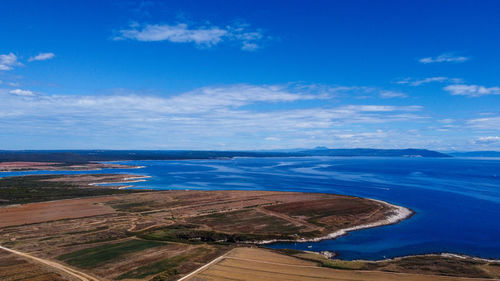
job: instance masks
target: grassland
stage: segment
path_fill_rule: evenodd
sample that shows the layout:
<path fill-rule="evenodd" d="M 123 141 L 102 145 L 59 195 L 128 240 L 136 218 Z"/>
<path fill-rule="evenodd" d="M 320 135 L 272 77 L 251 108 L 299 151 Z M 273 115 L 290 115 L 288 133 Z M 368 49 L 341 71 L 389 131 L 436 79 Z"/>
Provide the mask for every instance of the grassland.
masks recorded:
<path fill-rule="evenodd" d="M 188 261 L 192 261 L 199 257 L 203 257 L 210 253 L 210 249 L 200 247 L 192 250 L 187 251 L 184 253 L 171 258 L 162 259 L 154 263 L 139 267 L 131 271 L 125 273 L 117 277 L 118 280 L 127 279 L 142 279 L 149 276 L 153 276 L 157 274 L 162 273 L 161 274 L 151 279 L 154 281 L 167 280 L 179 274 L 179 268 Z"/>
<path fill-rule="evenodd" d="M 147 249 L 166 245 L 164 243 L 149 241 L 137 240 L 133 239 L 119 243 L 112 243 L 84 249 L 59 256 L 58 259 L 62 260 L 71 265 L 81 268 L 91 268 L 118 259 L 127 254 L 141 251 Z"/>
<path fill-rule="evenodd" d="M 126 190 L 107 188 L 101 188 L 89 186 L 90 183 L 109 182 L 123 182 L 125 178 L 130 177 L 132 175 L 105 174 L 88 177 L 90 176 L 72 175 L 63 176 L 61 175 L 47 175 L 25 176 L 0 178 L 0 206 L 4 205 L 19 204 L 57 200 L 73 198 L 119 194 L 127 194 L 141 192 L 137 190 Z"/>
<path fill-rule="evenodd" d="M 105 163 L 96 163 L 84 162 L 80 163 L 68 162 L 40 162 L 16 161 L 12 162 L 0 162 L 0 172 L 25 171 L 43 170 L 47 171 L 57 171 L 61 170 L 70 171 L 78 171 L 97 170 L 115 168 L 135 168 L 135 166 L 129 166 L 117 164 Z"/>

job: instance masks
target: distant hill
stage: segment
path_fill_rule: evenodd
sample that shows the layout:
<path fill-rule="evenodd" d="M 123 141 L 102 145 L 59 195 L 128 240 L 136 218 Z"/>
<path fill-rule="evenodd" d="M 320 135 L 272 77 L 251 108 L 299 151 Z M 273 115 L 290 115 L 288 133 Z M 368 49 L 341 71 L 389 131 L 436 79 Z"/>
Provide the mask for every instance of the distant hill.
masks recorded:
<path fill-rule="evenodd" d="M 467 152 L 451 152 L 447 154 L 449 154 L 456 157 L 500 157 L 500 152 L 498 151 L 471 151 Z"/>
<path fill-rule="evenodd" d="M 142 160 L 177 160 L 200 159 L 214 159 L 240 157 L 287 157 L 310 156 L 367 156 L 390 157 L 450 157 L 450 156 L 439 152 L 422 149 L 367 149 L 363 148 L 353 149 L 331 149 L 319 147 L 314 149 L 304 150 L 272 151 L 201 151 L 179 150 L 91 150 L 54 150 L 38 151 L 34 150 L 18 151 L 0 151 L 0 162 L 7 161 L 59 162 L 70 163 L 86 163 L 92 161 Z"/>
<path fill-rule="evenodd" d="M 28 151 L 0 151 L 0 161 L 21 161 L 79 163 L 85 163 L 91 161 L 107 161 L 130 160 L 174 160 L 205 159 L 230 158 L 237 157 L 282 157 L 289 156 L 285 153 L 269 152 L 224 151 L 217 151 L 163 150 L 107 150 L 65 150 L 61 151 L 55 150 L 47 151 L 41 151 L 32 150 Z"/>
<path fill-rule="evenodd" d="M 344 149 L 319 149 L 317 148 L 312 150 L 308 150 L 297 152 L 300 154 L 311 156 L 366 156 L 389 157 L 451 157 L 449 155 L 434 151 L 423 149 L 372 149 L 366 148 Z"/>

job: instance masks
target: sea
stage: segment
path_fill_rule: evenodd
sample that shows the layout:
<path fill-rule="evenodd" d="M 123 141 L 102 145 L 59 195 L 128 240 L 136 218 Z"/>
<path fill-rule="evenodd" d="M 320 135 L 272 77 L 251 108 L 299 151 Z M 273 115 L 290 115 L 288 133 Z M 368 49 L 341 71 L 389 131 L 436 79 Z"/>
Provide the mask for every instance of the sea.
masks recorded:
<path fill-rule="evenodd" d="M 411 255 L 437 253 L 451 253 L 491 259 L 500 259 L 500 158 L 413 158 L 393 157 L 389 158 L 375 157 L 271 157 L 267 158 L 242 158 L 211 160 L 147 161 L 121 161 L 113 163 L 144 166 L 138 169 L 108 169 L 97 171 L 53 171 L 1 172 L 0 177 L 21 175 L 44 174 L 123 173 L 151 176 L 145 182 L 130 183 L 131 188 L 167 190 L 264 190 L 326 193 L 350 195 L 378 199 L 409 208 L 416 212 L 414 216 L 397 224 L 354 231 L 337 239 L 300 243 L 278 243 L 266 245 L 271 248 L 283 248 L 316 251 L 334 251 L 340 259 L 350 260 L 359 259 L 376 260 Z"/>

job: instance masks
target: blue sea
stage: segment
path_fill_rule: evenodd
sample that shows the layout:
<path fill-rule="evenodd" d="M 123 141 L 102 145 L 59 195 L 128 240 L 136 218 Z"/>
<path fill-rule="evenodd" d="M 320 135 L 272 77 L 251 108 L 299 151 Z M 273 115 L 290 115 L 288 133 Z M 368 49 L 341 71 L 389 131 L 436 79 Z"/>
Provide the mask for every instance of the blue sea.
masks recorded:
<path fill-rule="evenodd" d="M 375 260 L 406 255 L 447 252 L 487 258 L 500 259 L 500 159 L 490 158 L 475 159 L 471 158 L 388 158 L 366 157 L 301 157 L 297 158 L 238 158 L 227 160 L 140 161 L 112 162 L 118 163 L 145 166 L 140 169 L 114 169 L 89 172 L 96 173 L 129 173 L 152 176 L 146 182 L 131 183 L 136 188 L 165 189 L 220 190 L 224 189 L 294 191 L 342 194 L 373 198 L 410 208 L 416 212 L 413 217 L 397 224 L 356 231 L 334 240 L 306 243 L 278 243 L 267 246 L 274 248 L 288 248 L 319 251 L 325 250 L 334 251 L 343 259 L 364 259 Z M 31 174 L 79 174 L 88 172 L 55 172 L 38 171 L 0 173 L 0 177 Z"/>

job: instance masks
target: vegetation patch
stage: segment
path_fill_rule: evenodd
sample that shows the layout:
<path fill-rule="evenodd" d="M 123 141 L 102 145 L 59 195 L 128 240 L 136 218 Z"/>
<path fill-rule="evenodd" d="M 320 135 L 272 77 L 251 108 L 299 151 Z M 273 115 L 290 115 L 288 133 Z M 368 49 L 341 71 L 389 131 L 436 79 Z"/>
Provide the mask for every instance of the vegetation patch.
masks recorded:
<path fill-rule="evenodd" d="M 38 175 L 36 176 L 20 176 L 0 178 L 0 201 L 0 205 L 19 204 L 66 199 L 93 196 L 98 196 L 120 194 L 127 194 L 143 191 L 137 190 L 98 188 L 81 188 L 75 183 L 60 181 L 47 181 L 61 176 L 59 175 Z"/>
<path fill-rule="evenodd" d="M 335 259 L 329 259 L 319 254 L 294 250 L 277 250 L 277 252 L 305 260 L 316 262 L 321 266 L 335 269 L 350 270 L 363 270 L 382 271 L 421 274 L 432 274 L 450 276 L 477 278 L 494 278 L 499 277 L 490 274 L 480 267 L 486 263 L 481 261 L 468 260 L 452 258 L 445 258 L 438 256 L 412 256 L 389 260 L 375 262 L 371 261 L 350 261 Z"/>
<path fill-rule="evenodd" d="M 152 241 L 134 240 L 130 240 L 125 242 L 113 244 L 107 244 L 81 250 L 59 256 L 58 259 L 62 260 L 71 265 L 82 268 L 91 268 L 114 260 L 118 259 L 124 255 L 136 252 L 155 247 L 164 246 L 164 243 Z"/>
<path fill-rule="evenodd" d="M 233 243 L 251 241 L 258 241 L 272 239 L 292 239 L 289 236 L 275 235 L 243 234 L 245 233 L 232 234 L 220 232 L 198 229 L 198 226 L 186 224 L 187 225 L 176 224 L 178 225 L 174 225 L 148 230 L 137 235 L 137 236 L 143 239 L 150 240 L 166 241 L 196 243 L 208 242 L 229 243 Z"/>
<path fill-rule="evenodd" d="M 110 206 L 114 209 L 118 211 L 131 212 L 141 212 L 150 211 L 154 209 L 154 202 L 150 201 L 146 202 L 138 202 L 126 203 L 110 204 Z"/>
<path fill-rule="evenodd" d="M 218 213 L 191 218 L 187 221 L 190 223 L 205 225 L 217 231 L 227 232 L 236 233 L 234 232 L 243 233 L 266 234 L 283 235 L 287 236 L 299 233 L 305 228 L 302 226 L 298 226 L 284 219 L 263 213 L 256 210 L 248 209 L 235 211 Z"/>
<path fill-rule="evenodd" d="M 465 277 L 484 278 L 488 278 L 491 276 L 478 266 L 484 264 L 484 262 L 470 260 L 451 258 L 445 258 L 437 256 L 417 256 L 413 257 L 405 257 L 392 262 L 385 262 L 379 264 L 377 269 L 392 271 L 392 269 L 387 269 L 384 267 L 392 263 L 392 266 L 396 265 L 405 272 L 414 273 L 431 272 L 440 275 L 458 276 Z M 376 264 L 370 263 L 366 265 L 371 269 Z"/>
<path fill-rule="evenodd" d="M 116 278 L 119 279 L 117 280 L 134 278 L 135 279 L 142 279 L 148 276 L 159 274 L 159 275 L 154 277 L 151 281 L 158 281 L 171 280 L 175 275 L 179 274 L 179 267 L 183 264 L 190 261 L 195 258 L 201 256 L 208 254 L 210 250 L 206 248 L 197 248 L 184 254 L 161 260 L 157 262 L 140 267 L 131 271 L 125 273 Z"/>

